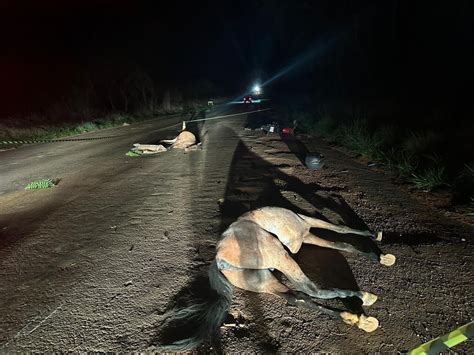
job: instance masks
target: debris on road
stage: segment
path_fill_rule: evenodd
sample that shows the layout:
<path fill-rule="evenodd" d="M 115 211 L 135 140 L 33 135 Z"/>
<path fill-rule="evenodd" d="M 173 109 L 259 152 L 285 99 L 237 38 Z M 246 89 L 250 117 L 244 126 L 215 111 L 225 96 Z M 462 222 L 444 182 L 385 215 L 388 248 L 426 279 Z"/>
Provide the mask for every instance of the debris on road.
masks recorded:
<path fill-rule="evenodd" d="M 280 133 L 280 128 L 278 124 L 279 123 L 273 122 L 262 126 L 261 129 L 263 131 L 267 133 L 267 134 L 272 133 Z"/>
<path fill-rule="evenodd" d="M 186 153 L 190 151 L 194 151 L 201 150 L 203 149 L 202 144 L 202 142 L 200 142 L 198 143 L 188 147 L 184 148 L 184 152 Z"/>
<path fill-rule="evenodd" d="M 158 145 L 146 144 L 142 144 L 136 143 L 132 146 L 134 146 L 131 151 L 139 152 L 140 155 L 149 154 L 154 154 L 167 151 L 167 148 L 160 144 Z"/>
<path fill-rule="evenodd" d="M 25 188 L 25 190 L 42 189 L 50 188 L 56 185 L 58 181 L 57 180 L 49 179 L 40 179 L 42 180 L 37 180 L 29 183 Z"/>
<path fill-rule="evenodd" d="M 137 157 L 142 155 L 144 155 L 140 152 L 132 149 L 130 150 L 126 153 L 126 156 L 133 157 Z"/>
<path fill-rule="evenodd" d="M 305 164 L 308 168 L 312 170 L 316 170 L 321 169 L 324 165 L 324 160 L 322 155 L 320 154 L 314 154 L 310 155 L 307 155 L 305 158 Z"/>
<path fill-rule="evenodd" d="M 270 122 L 272 123 L 267 123 L 260 126 L 246 127 L 243 128 L 243 130 L 248 131 L 262 131 L 266 133 L 266 134 L 275 133 L 280 133 L 280 132 L 288 134 L 290 133 L 290 129 L 288 128 L 283 128 L 282 130 L 277 122 Z M 285 130 L 285 132 L 282 131 Z"/>

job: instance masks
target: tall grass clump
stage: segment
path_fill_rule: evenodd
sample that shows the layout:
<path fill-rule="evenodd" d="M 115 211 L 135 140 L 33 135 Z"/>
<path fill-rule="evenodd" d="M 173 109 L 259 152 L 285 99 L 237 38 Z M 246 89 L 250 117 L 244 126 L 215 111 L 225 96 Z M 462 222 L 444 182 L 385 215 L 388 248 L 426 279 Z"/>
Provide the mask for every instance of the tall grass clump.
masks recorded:
<path fill-rule="evenodd" d="M 419 189 L 431 191 L 437 188 L 448 185 L 446 181 L 445 166 L 438 166 L 436 167 L 432 167 L 425 170 L 419 173 L 413 173 L 410 181 Z"/>
<path fill-rule="evenodd" d="M 410 178 L 417 169 L 418 165 L 413 155 L 405 151 L 392 147 L 387 150 L 382 152 L 380 161 L 384 164 L 391 170 L 396 171 L 400 177 L 405 178 Z"/>
<path fill-rule="evenodd" d="M 368 128 L 365 120 L 356 120 L 352 123 L 344 126 L 339 130 L 338 136 L 338 141 L 357 154 L 365 158 L 372 159 L 379 159 L 382 155 L 382 151 L 381 149 L 383 145 L 382 136 L 370 132 Z"/>
<path fill-rule="evenodd" d="M 331 112 L 327 107 L 321 104 L 317 109 L 313 106 L 301 107 L 291 112 L 292 118 L 298 120 L 298 131 L 319 136 L 344 146 L 359 156 L 383 164 L 396 173 L 403 180 L 422 190 L 432 191 L 441 188 L 449 187 L 453 195 L 453 204 L 470 204 L 474 195 L 474 165 L 471 155 L 465 153 L 473 148 L 469 136 L 460 128 L 447 133 L 443 132 L 444 126 L 439 123 L 446 119 L 438 120 L 427 117 L 426 121 L 417 120 L 416 130 L 407 117 L 399 117 L 399 113 L 393 113 L 387 120 L 385 116 L 374 115 L 372 111 L 368 109 L 347 111 L 340 105 L 334 106 Z M 455 147 L 461 147 L 458 149 L 453 147 L 452 138 L 457 138 Z M 471 163 L 465 165 L 466 160 Z M 413 111 L 406 114 L 412 115 Z M 464 147 L 468 148 L 461 151 Z"/>

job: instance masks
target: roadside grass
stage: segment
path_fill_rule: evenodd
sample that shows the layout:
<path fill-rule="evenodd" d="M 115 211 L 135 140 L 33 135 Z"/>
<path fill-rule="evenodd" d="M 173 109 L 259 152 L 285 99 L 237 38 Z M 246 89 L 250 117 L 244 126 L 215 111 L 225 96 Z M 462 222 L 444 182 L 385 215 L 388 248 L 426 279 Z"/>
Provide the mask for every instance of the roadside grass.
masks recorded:
<path fill-rule="evenodd" d="M 49 121 L 46 116 L 34 116 L 21 121 L 21 123 L 14 119 L 8 120 L 2 120 L 0 123 L 0 140 L 39 140 L 56 139 L 68 136 L 75 135 L 118 126 L 126 123 L 137 121 L 136 117 L 117 114 L 113 115 L 109 115 L 103 118 L 97 118 L 90 122 L 61 122 Z M 2 146 L 1 141 L 0 146 Z"/>
<path fill-rule="evenodd" d="M 303 112 L 296 112 L 292 115 L 297 119 L 299 131 L 319 136 L 346 147 L 360 157 L 383 164 L 391 170 L 396 172 L 400 178 L 422 190 L 431 191 L 444 187 L 452 186 L 452 181 L 442 158 L 437 155 L 436 150 L 440 141 L 440 135 L 433 131 L 405 131 L 393 125 L 370 126 L 366 117 L 338 118 L 323 107 L 315 113 Z M 463 181 L 470 174 L 464 172 Z"/>
<path fill-rule="evenodd" d="M 397 149 L 393 147 L 388 150 L 383 152 L 382 151 L 380 163 L 384 164 L 391 170 L 396 171 L 401 178 L 406 178 L 412 176 L 417 169 L 417 163 L 412 154 Z"/>
<path fill-rule="evenodd" d="M 446 170 L 444 166 L 440 166 L 438 167 L 433 167 L 425 170 L 419 173 L 413 173 L 410 181 L 419 189 L 430 191 L 440 187 L 448 185 L 445 178 Z"/>
<path fill-rule="evenodd" d="M 337 141 L 348 148 L 355 153 L 363 158 L 370 159 L 380 160 L 381 156 L 381 150 L 383 143 L 382 138 L 380 135 L 370 132 L 365 121 L 363 120 L 356 120 L 351 124 L 342 126 L 339 130 L 337 137 L 338 137 Z"/>
<path fill-rule="evenodd" d="M 49 140 L 62 138 L 124 125 L 149 119 L 154 116 L 146 115 L 131 115 L 120 113 L 113 113 L 99 117 L 91 118 L 90 121 L 79 120 L 75 123 L 74 120 L 67 122 L 55 120 L 49 120 L 47 116 L 32 115 L 21 120 L 12 119 L 8 119 L 0 121 L 0 148 L 10 148 L 18 146 L 22 144 L 10 144 L 2 143 L 2 141 L 17 141 L 28 140 L 32 141 L 39 140 Z M 159 115 L 175 114 L 179 113 L 183 114 L 191 112 L 199 112 L 206 109 L 202 104 L 198 105 L 194 103 L 186 107 L 182 106 L 177 107 L 176 111 L 162 113 Z"/>

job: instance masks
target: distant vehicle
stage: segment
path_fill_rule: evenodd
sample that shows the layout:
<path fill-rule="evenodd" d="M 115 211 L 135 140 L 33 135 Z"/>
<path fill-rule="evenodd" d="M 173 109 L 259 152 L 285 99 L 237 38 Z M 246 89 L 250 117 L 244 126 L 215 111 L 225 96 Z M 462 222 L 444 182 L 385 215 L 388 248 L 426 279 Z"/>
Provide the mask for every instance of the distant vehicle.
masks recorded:
<path fill-rule="evenodd" d="M 243 103 L 249 104 L 253 103 L 253 100 L 252 95 L 246 95 L 243 99 Z"/>
<path fill-rule="evenodd" d="M 256 84 L 258 85 L 254 85 L 254 87 L 252 89 L 253 94 L 257 96 L 259 96 L 263 93 L 262 92 L 260 85 Z"/>

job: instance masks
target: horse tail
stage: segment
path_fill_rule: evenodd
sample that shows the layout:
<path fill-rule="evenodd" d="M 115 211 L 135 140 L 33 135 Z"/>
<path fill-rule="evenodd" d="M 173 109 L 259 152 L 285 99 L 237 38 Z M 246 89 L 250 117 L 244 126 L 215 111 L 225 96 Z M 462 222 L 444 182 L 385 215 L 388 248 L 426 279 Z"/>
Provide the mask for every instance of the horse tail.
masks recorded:
<path fill-rule="evenodd" d="M 174 310 L 167 322 L 186 321 L 196 322 L 197 326 L 189 337 L 174 342 L 163 346 L 158 350 L 167 351 L 188 351 L 197 347 L 206 341 L 215 339 L 221 325 L 224 321 L 229 308 L 232 302 L 233 294 L 232 286 L 218 268 L 215 259 L 209 268 L 208 275 L 211 288 L 215 291 L 211 298 L 206 302 L 197 304 L 178 310 Z"/>

